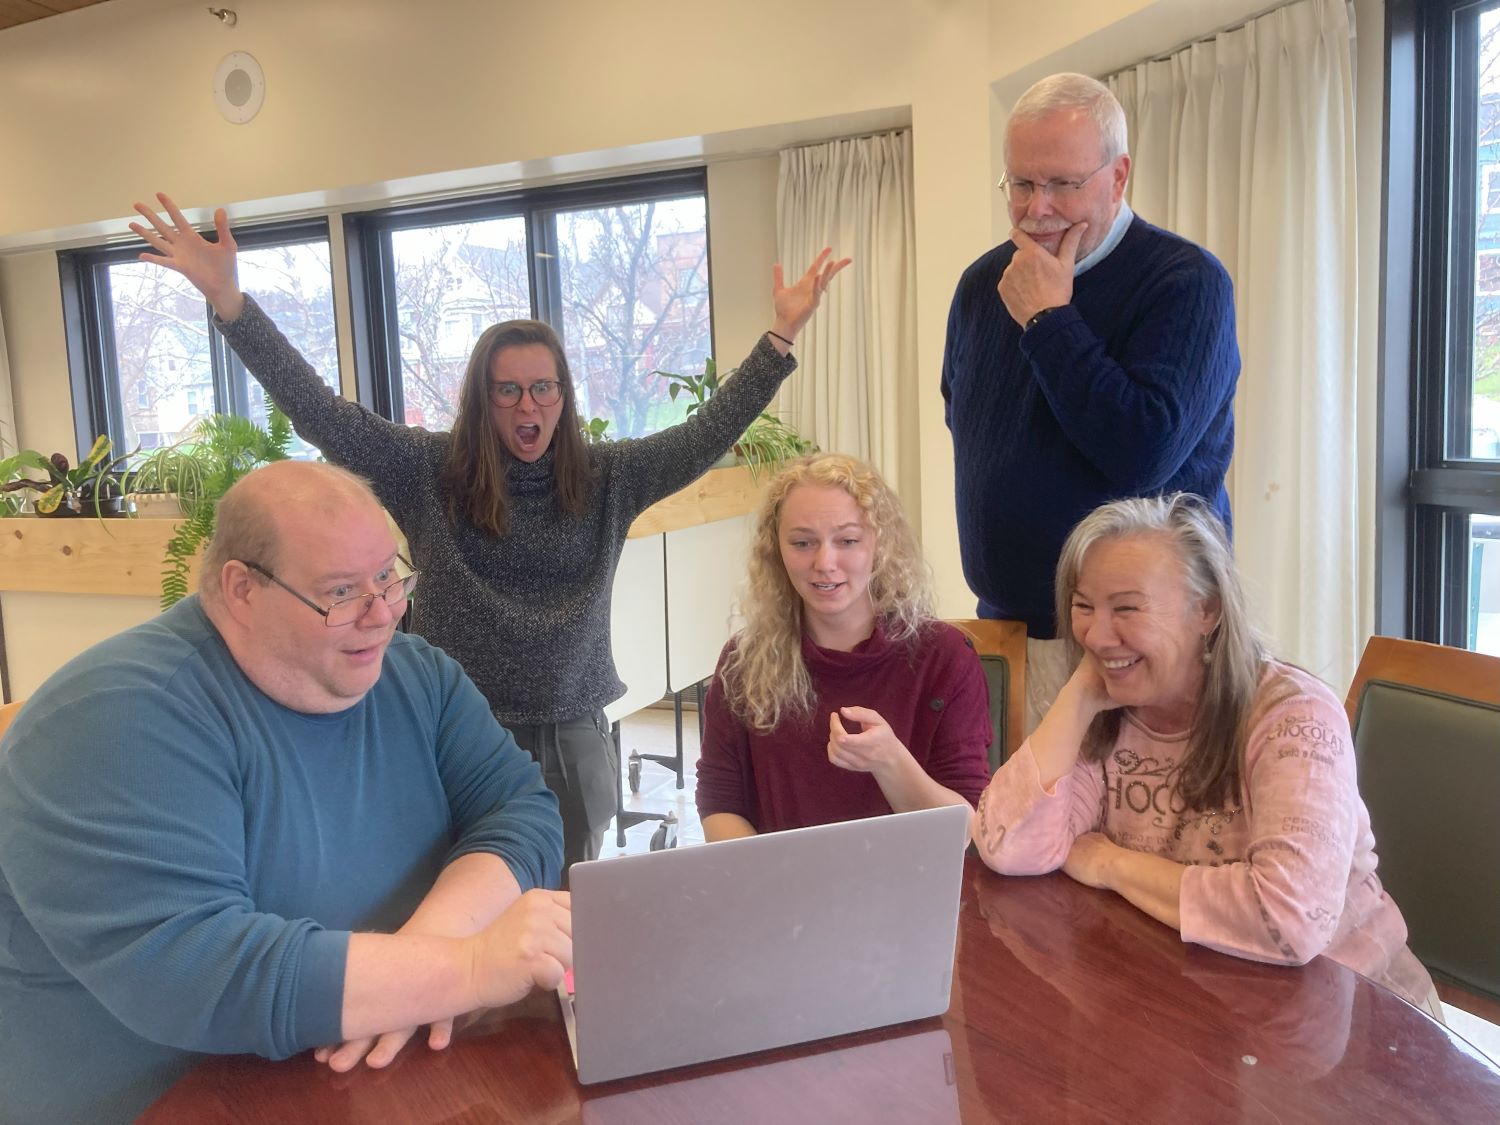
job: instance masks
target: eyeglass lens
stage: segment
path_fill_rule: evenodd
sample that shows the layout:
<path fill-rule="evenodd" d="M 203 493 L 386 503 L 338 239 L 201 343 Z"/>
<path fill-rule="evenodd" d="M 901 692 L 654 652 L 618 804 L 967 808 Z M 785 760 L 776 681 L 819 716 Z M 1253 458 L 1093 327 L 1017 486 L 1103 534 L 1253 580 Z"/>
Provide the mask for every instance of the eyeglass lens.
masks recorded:
<path fill-rule="evenodd" d="M 494 383 L 490 384 L 490 395 L 497 404 L 506 407 L 518 405 L 524 393 L 529 393 L 534 403 L 540 407 L 550 406 L 559 401 L 562 396 L 561 382 L 552 380 L 540 380 L 525 388 L 516 383 L 508 382 Z"/>
<path fill-rule="evenodd" d="M 373 604 L 375 598 L 379 597 L 389 605 L 397 605 L 407 597 L 416 583 L 418 574 L 414 572 L 404 578 L 386 587 L 378 593 L 367 594 L 337 602 L 328 608 L 325 622 L 328 627 L 338 627 L 354 623 L 363 618 Z"/>

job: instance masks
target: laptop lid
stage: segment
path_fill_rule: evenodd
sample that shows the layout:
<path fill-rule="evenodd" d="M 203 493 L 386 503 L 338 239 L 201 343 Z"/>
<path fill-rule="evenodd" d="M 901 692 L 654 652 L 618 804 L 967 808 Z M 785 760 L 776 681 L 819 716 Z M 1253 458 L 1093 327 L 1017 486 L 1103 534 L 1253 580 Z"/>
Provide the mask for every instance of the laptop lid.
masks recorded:
<path fill-rule="evenodd" d="M 883 816 L 576 865 L 570 869 L 576 993 L 568 1020 L 580 1081 L 588 1084 L 942 1014 L 949 1005 L 968 810 L 966 805 Z"/>

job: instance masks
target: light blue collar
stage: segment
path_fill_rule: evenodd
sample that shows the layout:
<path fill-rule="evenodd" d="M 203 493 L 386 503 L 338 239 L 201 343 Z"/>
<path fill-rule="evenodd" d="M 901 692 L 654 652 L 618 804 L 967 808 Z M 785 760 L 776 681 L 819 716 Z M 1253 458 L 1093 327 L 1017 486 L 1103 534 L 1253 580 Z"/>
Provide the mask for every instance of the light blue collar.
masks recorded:
<path fill-rule="evenodd" d="M 1106 236 L 1101 243 L 1075 264 L 1074 271 L 1075 278 L 1102 261 L 1118 246 L 1133 218 L 1134 214 L 1128 203 L 1122 199 L 1115 218 Z"/>

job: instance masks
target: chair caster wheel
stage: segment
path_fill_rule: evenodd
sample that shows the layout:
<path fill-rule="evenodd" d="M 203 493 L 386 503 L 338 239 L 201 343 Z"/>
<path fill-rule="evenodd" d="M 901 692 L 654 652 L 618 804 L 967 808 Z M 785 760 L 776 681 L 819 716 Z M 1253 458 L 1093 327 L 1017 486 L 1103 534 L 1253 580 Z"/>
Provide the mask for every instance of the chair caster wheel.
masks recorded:
<path fill-rule="evenodd" d="M 638 752 L 632 752 L 628 759 L 628 781 L 630 790 L 633 795 L 638 795 L 642 771 L 642 761 Z"/>
<path fill-rule="evenodd" d="M 665 818 L 652 835 L 649 847 L 651 851 L 658 851 L 678 847 L 678 822 L 675 815 L 670 815 Z"/>

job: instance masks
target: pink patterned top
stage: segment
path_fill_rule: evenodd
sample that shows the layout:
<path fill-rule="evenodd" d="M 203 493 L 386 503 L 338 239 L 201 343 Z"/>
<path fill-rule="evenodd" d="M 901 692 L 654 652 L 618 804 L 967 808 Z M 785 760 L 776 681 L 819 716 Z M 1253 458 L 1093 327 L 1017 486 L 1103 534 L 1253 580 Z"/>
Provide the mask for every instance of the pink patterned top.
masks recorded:
<path fill-rule="evenodd" d="M 1038 874 L 1060 868 L 1077 836 L 1098 830 L 1118 845 L 1186 864 L 1179 900 L 1182 939 L 1251 960 L 1300 966 L 1321 953 L 1422 1006 L 1433 986 L 1427 972 L 1406 946 L 1407 924 L 1379 881 L 1369 816 L 1358 792 L 1350 731 L 1343 707 L 1321 680 L 1293 666 L 1270 661 L 1257 691 L 1237 805 L 1207 812 L 1187 809 L 1174 782 L 1186 747 L 1186 734 L 1165 735 L 1147 729 L 1127 711 L 1117 742 L 1101 764 L 1080 761 L 1046 793 L 1028 742 L 997 771 L 980 801 L 976 846 L 988 865 L 1004 874 Z"/>

